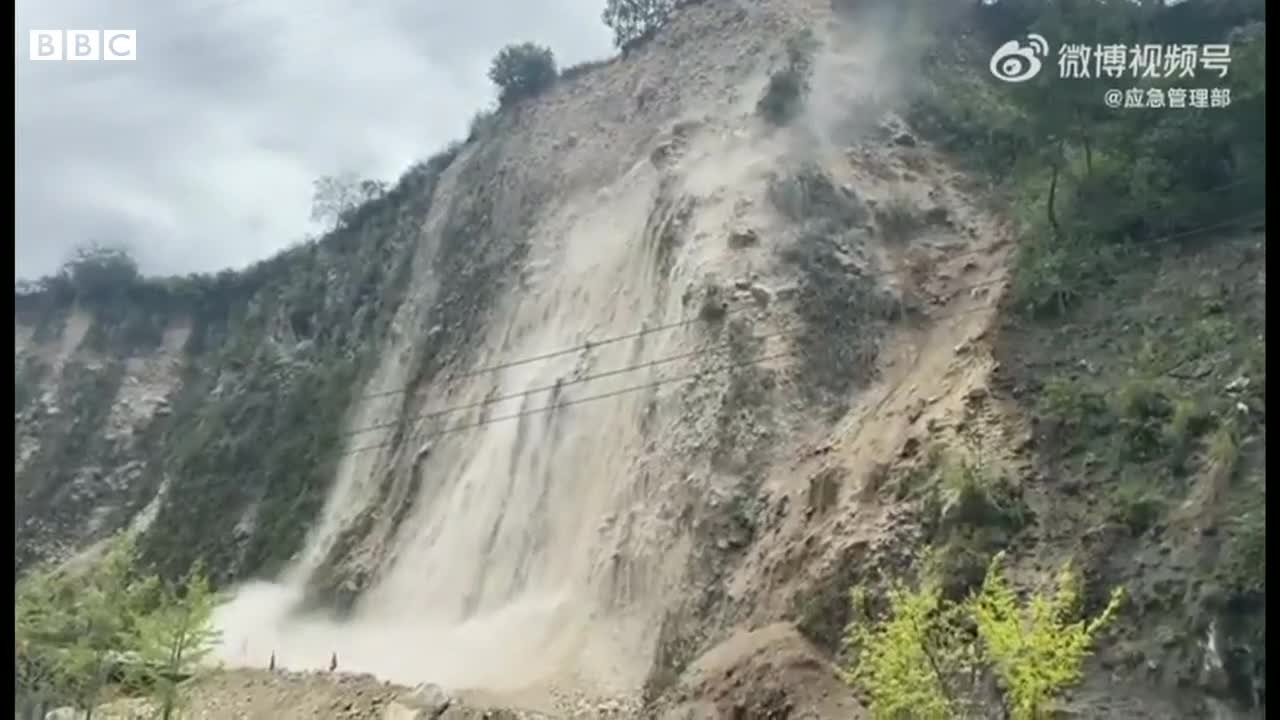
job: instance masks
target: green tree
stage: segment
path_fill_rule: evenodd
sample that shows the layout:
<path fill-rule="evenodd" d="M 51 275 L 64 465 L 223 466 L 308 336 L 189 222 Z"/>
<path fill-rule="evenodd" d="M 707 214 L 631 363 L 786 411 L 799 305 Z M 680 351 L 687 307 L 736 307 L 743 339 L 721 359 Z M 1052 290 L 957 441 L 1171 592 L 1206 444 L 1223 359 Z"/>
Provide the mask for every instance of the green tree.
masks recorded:
<path fill-rule="evenodd" d="M 889 592 L 887 617 L 876 623 L 867 609 L 865 594 L 859 590 L 852 592 L 853 620 L 846 631 L 845 645 L 858 659 L 843 673 L 846 681 L 865 690 L 868 695 L 868 708 L 874 718 L 889 720 L 907 717 L 919 720 L 950 720 L 968 713 L 972 699 L 971 684 L 977 665 L 973 656 L 973 645 L 964 640 L 962 606 L 945 601 L 937 585 L 927 583 L 915 591 L 899 584 Z"/>
<path fill-rule="evenodd" d="M 42 569 L 31 572 L 18 582 L 15 589 L 15 679 L 17 700 L 38 717 L 44 717 L 46 708 L 58 698 L 62 689 L 60 654 L 56 651 L 57 645 L 65 636 L 66 618 L 59 603 L 55 601 L 59 593 L 58 579 L 53 572 Z"/>
<path fill-rule="evenodd" d="M 73 704 L 91 717 L 112 674 L 138 647 L 133 619 L 148 594 L 147 585 L 135 582 L 131 572 L 135 551 L 134 536 L 126 534 L 108 541 L 97 558 L 81 559 L 52 570 L 38 570 L 18 580 L 15 596 L 15 620 L 17 683 L 38 705 L 56 701 Z"/>
<path fill-rule="evenodd" d="M 64 263 L 59 273 L 72 288 L 77 298 L 89 301 L 103 301 L 121 296 L 137 283 L 140 277 L 137 264 L 128 251 L 124 247 L 102 245 L 98 243 L 88 243 L 76 248 L 71 259 Z"/>
<path fill-rule="evenodd" d="M 101 558 L 87 568 L 71 570 L 69 580 L 75 589 L 63 617 L 68 620 L 63 629 L 71 635 L 70 642 L 61 649 L 61 666 L 69 693 L 78 706 L 86 712 L 86 720 L 91 720 L 93 711 L 99 703 L 113 667 L 137 650 L 136 636 L 132 622 L 134 616 L 133 609 L 145 599 L 145 588 L 132 582 L 131 571 L 135 555 L 135 537 L 131 534 L 122 534 L 108 543 Z"/>
<path fill-rule="evenodd" d="M 614 33 L 614 42 L 616 47 L 625 48 L 636 42 L 649 37 L 665 24 L 676 4 L 674 0 L 607 0 L 606 6 L 602 14 L 602 20 Z"/>
<path fill-rule="evenodd" d="M 1039 720 L 1047 716 L 1051 701 L 1064 689 L 1080 680 L 1082 665 L 1097 634 L 1115 617 L 1123 596 L 1122 588 L 1116 588 L 1102 612 L 1090 621 L 1078 620 L 1079 580 L 1068 565 L 1061 569 L 1053 593 L 1034 593 L 1023 607 L 1002 572 L 1003 554 L 997 554 L 990 565 L 981 593 L 970 601 L 969 607 L 987 656 L 1001 682 L 1011 720 Z"/>
<path fill-rule="evenodd" d="M 809 92 L 813 58 L 818 46 L 816 38 L 811 31 L 806 30 L 788 39 L 786 47 L 787 66 L 772 75 L 764 93 L 757 104 L 757 112 L 775 124 L 780 125 L 786 124 L 798 114 Z"/>
<path fill-rule="evenodd" d="M 552 85 L 558 76 L 556 65 L 552 51 L 548 48 L 531 43 L 524 43 L 505 46 L 493 60 L 489 73 L 489 79 L 499 87 L 499 101 L 503 105 L 537 95 Z"/>
<path fill-rule="evenodd" d="M 313 221 L 324 223 L 331 229 L 338 229 L 347 226 L 360 208 L 369 202 L 377 199 L 386 193 L 387 187 L 385 182 L 368 179 L 361 179 L 353 173 L 348 172 L 333 176 L 324 176 L 314 181 L 311 217 Z"/>
<path fill-rule="evenodd" d="M 1123 595 L 1116 588 L 1106 608 L 1091 621 L 1077 620 L 1078 581 L 1068 564 L 1059 575 L 1054 593 L 1034 592 L 1025 605 L 1020 602 L 1001 571 L 1002 555 L 998 554 L 990 565 L 981 591 L 964 602 L 948 602 L 932 579 L 914 591 L 898 584 L 888 594 L 888 611 L 880 620 L 868 613 L 864 592 L 853 592 L 853 618 L 845 637 L 850 660 L 843 673 L 846 681 L 864 691 L 872 716 L 879 719 L 946 720 L 973 717 L 993 717 L 1000 705 L 1011 720 L 1041 720 L 1058 693 L 1079 680 L 1082 665 L 1098 633 L 1115 617 Z M 997 701 L 982 679 L 992 672 L 999 681 L 1003 699 Z"/>
<path fill-rule="evenodd" d="M 135 619 L 139 648 L 139 674 L 146 685 L 152 688 L 164 720 L 169 720 L 181 705 L 180 682 L 194 673 L 201 662 L 212 652 L 221 635 L 211 625 L 213 613 L 221 598 L 213 590 L 201 564 L 197 562 L 180 585 L 151 583 L 158 588 L 156 602 L 149 610 L 139 613 Z"/>

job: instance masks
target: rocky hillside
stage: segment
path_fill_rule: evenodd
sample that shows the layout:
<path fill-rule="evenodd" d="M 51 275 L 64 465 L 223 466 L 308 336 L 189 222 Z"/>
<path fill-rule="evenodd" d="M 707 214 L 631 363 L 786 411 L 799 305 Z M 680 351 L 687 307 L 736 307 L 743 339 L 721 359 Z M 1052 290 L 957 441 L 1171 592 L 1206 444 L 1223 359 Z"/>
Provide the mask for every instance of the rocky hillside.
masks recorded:
<path fill-rule="evenodd" d="M 1160 11 L 1074 3 L 1054 12 L 1026 2 L 986 5 L 712 0 L 682 5 L 660 29 L 611 62 L 573 70 L 536 96 L 507 104 L 465 141 L 418 165 L 326 236 L 245 270 L 173 279 L 141 278 L 120 258 L 98 258 L 15 294 L 15 573 L 69 557 L 127 526 L 141 530 L 142 563 L 171 576 L 202 560 L 234 598 L 219 616 L 226 664 L 316 669 L 337 652 L 346 667 L 406 686 L 434 682 L 475 704 L 554 716 L 870 717 L 868 690 L 835 674 L 860 656 L 841 642 L 854 616 L 849 590 L 862 587 L 884 611 L 893 582 L 935 582 L 953 599 L 974 591 L 999 551 L 1018 589 L 1040 588 L 1067 559 L 1083 574 L 1082 609 L 1095 613 L 1116 586 L 1127 599 L 1062 706 L 1081 717 L 1261 717 L 1265 707 L 1265 232 L 1262 3 L 1202 1 Z M 1030 30 L 1185 40 L 1190 29 L 1233 42 L 1232 107 L 1180 115 L 1102 114 L 1101 99 L 1034 82 L 1013 90 L 985 73 L 992 49 Z M 380 717 L 394 694 L 369 679 L 297 694 L 297 677 L 244 672 L 196 680 L 203 717 Z"/>

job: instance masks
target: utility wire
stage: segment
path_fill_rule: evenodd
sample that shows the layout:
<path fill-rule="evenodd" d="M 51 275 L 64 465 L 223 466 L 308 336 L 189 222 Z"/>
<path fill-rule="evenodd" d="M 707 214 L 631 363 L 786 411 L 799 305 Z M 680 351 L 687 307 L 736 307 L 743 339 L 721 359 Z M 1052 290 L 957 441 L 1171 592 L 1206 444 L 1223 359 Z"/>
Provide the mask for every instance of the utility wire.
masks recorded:
<path fill-rule="evenodd" d="M 692 357 L 715 351 L 699 350 L 646 362 L 542 387 L 412 416 L 403 420 L 411 420 L 438 416 L 547 391 L 568 385 L 578 384 Z M 1229 226 L 1248 218 L 1262 210 L 1254 210 L 1221 222 L 1199 227 L 1147 241 L 1135 248 L 1140 250 L 1177 239 Z M 578 350 L 574 349 L 524 359 L 480 369 L 453 377 L 458 378 L 479 375 L 496 368 L 518 364 L 524 364 Z M 951 291 L 953 295 L 986 287 L 1004 282 L 1002 277 L 955 288 Z M 396 425 L 398 421 L 370 426 L 345 432 L 344 435 L 353 435 Z M 789 329 L 754 337 L 747 340 L 762 340 L 790 334 L 794 330 Z M 611 342 L 632 338 L 642 333 L 657 330 L 652 329 L 606 339 Z M 730 312 L 738 312 L 754 308 L 744 307 Z"/>
<path fill-rule="evenodd" d="M 705 321 L 696 316 L 621 335 L 586 341 L 578 345 L 546 353 L 483 367 L 448 376 L 444 383 L 446 387 L 451 384 L 464 379 L 580 352 L 686 326 Z M 414 392 L 412 384 L 361 395 L 360 400 Z M 1251 182 L 1254 178 L 1236 180 L 1202 192 L 1220 192 Z M 948 261 L 989 252 L 987 248 L 975 248 L 947 256 Z M 1188 233 L 1185 232 L 1141 242 L 1142 246 L 1151 246 Z M 886 272 L 861 275 L 861 279 L 872 280 L 898 274 L 887 270 Z M 726 311 L 730 315 L 756 309 L 750 305 Z M 1196 229 L 1186 232 L 1198 232 L 1208 229 L 1220 227 L 1221 223 Z M 430 389 L 430 383 L 415 390 L 419 392 Z M 1227 222 L 1235 222 L 1243 216 L 1238 216 Z"/>
<path fill-rule="evenodd" d="M 628 387 L 606 393 L 565 401 L 495 417 L 467 424 L 457 425 L 423 436 L 425 440 L 456 432 L 486 425 L 536 414 L 551 412 L 561 408 L 615 397 L 626 394 L 733 370 L 751 366 L 771 360 L 795 355 L 794 350 L 739 363 Z M 350 455 L 395 444 L 395 440 L 371 445 L 342 453 L 342 455 Z"/>
<path fill-rule="evenodd" d="M 554 411 L 559 408 L 605 399 L 753 365 L 774 359 L 793 356 L 796 350 L 786 352 L 718 368 L 650 382 L 606 393 L 571 400 L 450 427 L 426 435 L 421 439 L 429 439 L 498 422 Z M 1149 247 L 1213 230 L 1225 228 L 1266 211 L 1264 207 L 1234 217 L 1230 219 L 1145 241 L 1134 249 L 1142 250 Z M 601 377 L 621 374 L 641 368 L 707 353 L 703 350 L 662 359 L 561 383 L 560 387 L 584 382 Z M 471 405 L 448 409 L 356 430 L 347 434 L 352 434 L 399 425 L 408 420 L 439 415 L 490 403 L 480 402 Z M 996 301 L 958 311 L 929 316 L 931 320 L 938 321 L 995 308 L 1000 302 Z M 352 455 L 396 444 L 397 439 L 369 445 L 345 452 L 339 456 Z M 1005 282 L 1007 278 L 999 278 L 955 289 L 956 293 Z M 794 331 L 790 329 L 756 337 L 760 339 L 784 335 Z M 510 395 L 508 399 L 547 390 L 541 388 Z"/>
<path fill-rule="evenodd" d="M 608 337 L 595 341 L 588 341 L 580 345 L 520 359 L 483 367 L 449 376 L 446 384 L 463 379 L 542 361 L 645 336 L 651 334 L 681 327 L 703 321 L 699 316 L 679 321 L 644 329 L 623 335 Z M 411 386 L 380 391 L 361 396 L 367 399 L 410 392 Z M 749 306 L 730 310 L 725 314 L 734 314 L 753 309 Z"/>
<path fill-rule="evenodd" d="M 787 335 L 797 332 L 793 327 L 784 330 L 743 338 L 737 341 L 726 342 L 712 348 L 692 351 L 558 382 L 552 384 L 460 405 L 445 408 L 411 416 L 394 421 L 384 422 L 344 432 L 342 436 L 350 436 L 394 426 L 409 421 L 435 417 L 503 402 L 565 387 L 623 374 L 634 371 L 713 353 L 732 350 L 737 342 L 756 342 Z"/>

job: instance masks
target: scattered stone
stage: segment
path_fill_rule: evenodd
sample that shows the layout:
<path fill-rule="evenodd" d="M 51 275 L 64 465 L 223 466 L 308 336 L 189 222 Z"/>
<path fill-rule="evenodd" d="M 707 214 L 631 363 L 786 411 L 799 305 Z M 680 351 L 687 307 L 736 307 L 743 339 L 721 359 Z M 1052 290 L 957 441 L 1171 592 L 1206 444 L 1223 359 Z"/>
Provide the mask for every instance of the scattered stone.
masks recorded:
<path fill-rule="evenodd" d="M 1034 449 L 1036 440 L 1034 434 L 1030 432 L 1026 432 L 1018 441 L 1016 447 L 1016 451 L 1020 454 L 1025 454 Z"/>
<path fill-rule="evenodd" d="M 1250 385 L 1250 379 L 1241 375 L 1226 385 L 1224 390 L 1229 393 L 1236 393 L 1244 390 Z"/>
<path fill-rule="evenodd" d="M 890 476 L 890 469 L 888 463 L 874 463 L 864 476 L 864 481 L 860 494 L 864 500 L 869 498 L 875 495 L 884 487 Z"/>
<path fill-rule="evenodd" d="M 920 400 L 915 400 L 906 410 L 906 416 L 909 421 L 913 423 L 917 421 L 922 414 L 926 404 Z"/>
<path fill-rule="evenodd" d="M 653 150 L 650 156 L 650 160 L 653 165 L 660 169 L 665 167 L 678 152 L 678 147 L 676 143 L 671 142 L 667 142 L 659 145 Z"/>
<path fill-rule="evenodd" d="M 755 230 L 749 228 L 734 231 L 729 236 L 728 243 L 731 248 L 740 249 L 756 245 L 759 241 L 759 237 Z"/>
<path fill-rule="evenodd" d="M 912 147 L 916 146 L 917 142 L 913 135 L 907 132 L 903 131 L 897 134 L 893 139 L 893 143 L 901 147 Z"/>
<path fill-rule="evenodd" d="M 704 289 L 703 299 L 699 313 L 703 320 L 714 322 L 723 319 L 728 311 L 728 304 L 724 299 L 724 293 L 718 286 L 710 285 Z"/>
<path fill-rule="evenodd" d="M 437 685 L 424 683 L 418 685 L 412 690 L 402 695 L 388 706 L 385 716 L 386 720 L 433 720 L 445 712 L 453 702 L 451 697 Z"/>
<path fill-rule="evenodd" d="M 773 294 L 769 289 L 761 285 L 755 284 L 750 289 L 750 294 L 757 304 L 763 306 L 767 306 L 772 300 Z"/>
<path fill-rule="evenodd" d="M 924 212 L 924 218 L 927 223 L 935 225 L 950 225 L 949 211 L 944 207 L 940 206 L 936 206 Z"/>
<path fill-rule="evenodd" d="M 781 300 L 793 298 L 798 294 L 799 290 L 797 286 L 793 284 L 777 287 L 773 292 L 775 298 Z"/>
<path fill-rule="evenodd" d="M 839 468 L 833 467 L 824 470 L 809 479 L 807 505 L 820 515 L 837 505 L 839 495 L 839 486 L 842 474 Z"/>

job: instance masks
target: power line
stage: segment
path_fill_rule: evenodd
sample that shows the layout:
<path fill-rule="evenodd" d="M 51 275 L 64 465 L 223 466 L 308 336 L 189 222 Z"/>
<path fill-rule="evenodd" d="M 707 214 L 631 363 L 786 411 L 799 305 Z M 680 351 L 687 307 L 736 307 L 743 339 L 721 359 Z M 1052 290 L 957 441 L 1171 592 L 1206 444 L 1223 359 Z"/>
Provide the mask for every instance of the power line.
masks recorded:
<path fill-rule="evenodd" d="M 676 382 L 680 382 L 718 373 L 751 366 L 771 360 L 795 355 L 793 350 L 714 369 L 701 371 L 671 378 L 667 378 L 596 395 L 554 403 L 550 405 L 525 410 L 472 423 L 453 426 L 422 437 L 429 439 L 464 430 L 535 414 L 550 412 L 561 408 L 619 396 Z M 346 455 L 354 454 L 394 444 L 395 440 L 359 448 L 341 454 Z"/>
<path fill-rule="evenodd" d="M 622 335 L 604 338 L 597 341 L 588 341 L 580 345 L 525 358 L 484 367 L 448 376 L 447 383 L 467 378 L 533 363 L 638 338 L 651 334 L 681 327 L 698 322 L 703 318 L 695 317 Z M 363 400 L 408 392 L 413 387 L 407 385 L 401 388 L 379 391 L 362 396 Z M 727 311 L 727 314 L 734 314 L 755 308 L 743 307 Z"/>
<path fill-rule="evenodd" d="M 796 331 L 789 327 L 788 329 L 728 342 L 712 348 L 692 351 L 584 376 L 518 392 L 415 415 L 395 421 L 376 424 L 344 432 L 342 436 L 350 436 L 397 425 L 404 422 L 440 416 L 502 402 L 592 381 L 699 356 L 733 349 L 736 342 L 756 342 L 790 334 Z"/>
<path fill-rule="evenodd" d="M 796 355 L 795 350 L 723 367 L 650 382 L 614 391 L 549 405 L 451 427 L 425 435 L 422 439 L 429 439 L 494 423 L 552 411 L 561 408 L 614 397 L 756 364 L 769 360 Z M 1234 217 L 1234 218 L 1146 241 L 1135 249 L 1141 249 L 1212 230 L 1222 229 L 1265 211 L 1264 207 Z M 409 420 L 439 415 L 467 408 L 463 407 L 447 409 L 352 431 L 348 435 L 400 425 Z M 607 375 L 614 375 L 707 352 L 698 351 L 598 374 L 593 379 Z M 996 301 L 973 308 L 931 316 L 931 320 L 938 321 L 995 308 L 1000 302 Z M 396 444 L 396 439 L 385 442 L 369 445 L 344 452 L 340 456 L 356 454 Z M 956 293 L 1002 283 L 1007 278 L 999 278 L 955 289 Z M 787 334 L 794 331 L 785 330 L 756 338 L 761 339 Z M 511 395 L 507 399 L 546 390 L 536 389 Z M 589 378 L 580 378 L 573 383 L 587 382 Z M 489 404 L 482 402 L 474 405 Z"/>
<path fill-rule="evenodd" d="M 446 387 L 460 380 L 589 350 L 594 348 L 618 343 L 656 333 L 676 329 L 704 321 L 701 317 L 697 316 L 621 335 L 586 341 L 578 345 L 538 355 L 492 365 L 448 376 L 444 383 Z M 377 391 L 362 395 L 360 399 L 370 399 L 431 389 L 432 383 L 419 388 L 409 385 Z M 989 252 L 987 248 L 975 248 L 947 256 L 948 261 Z M 1202 192 L 1218 192 L 1237 187 L 1256 178 L 1236 180 Z M 897 275 L 895 271 L 860 275 L 862 279 L 870 280 Z M 728 310 L 727 314 L 731 315 L 756 309 L 752 305 Z M 1142 242 L 1148 246 L 1182 234 L 1177 234 Z M 972 288 L 959 288 L 963 290 Z"/>

